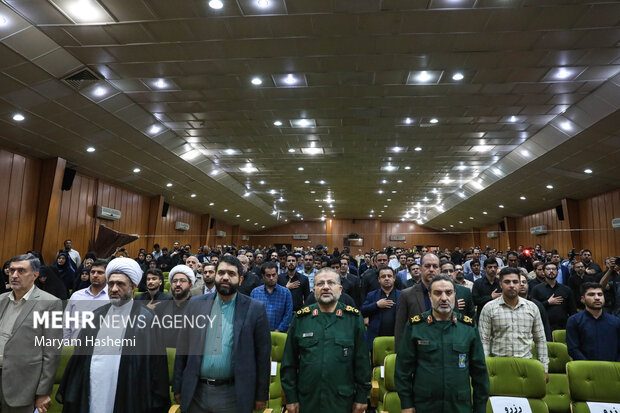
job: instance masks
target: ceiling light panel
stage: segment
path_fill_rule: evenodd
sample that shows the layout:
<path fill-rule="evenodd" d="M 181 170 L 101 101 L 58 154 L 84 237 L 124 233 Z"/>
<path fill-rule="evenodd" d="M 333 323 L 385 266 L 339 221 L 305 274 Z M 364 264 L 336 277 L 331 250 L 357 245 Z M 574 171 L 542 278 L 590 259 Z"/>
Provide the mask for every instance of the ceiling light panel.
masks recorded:
<path fill-rule="evenodd" d="M 285 74 L 280 74 L 272 75 L 273 81 L 276 87 L 280 88 L 301 87 L 308 87 L 306 76 L 304 74 L 292 73 L 287 73 Z"/>
<path fill-rule="evenodd" d="M 407 79 L 406 84 L 410 85 L 414 85 L 437 84 L 441 79 L 444 71 L 437 71 L 423 70 L 421 71 L 410 71 Z"/>
<path fill-rule="evenodd" d="M 244 15 L 283 15 L 287 14 L 287 10 L 284 4 L 284 0 L 238 0 L 237 2 L 241 8 Z"/>
<path fill-rule="evenodd" d="M 585 69 L 585 67 L 558 67 L 550 70 L 546 73 L 542 80 L 545 81 L 559 81 L 557 82 L 566 81 L 571 81 L 578 77 Z"/>
<path fill-rule="evenodd" d="M 76 24 L 91 24 L 114 23 L 115 21 L 111 15 L 95 0 L 49 0 L 51 4 L 55 6 L 59 11 Z"/>
<path fill-rule="evenodd" d="M 290 120 L 290 123 L 291 127 L 296 128 L 312 128 L 316 127 L 316 120 L 312 119 L 293 119 L 295 120 Z"/>

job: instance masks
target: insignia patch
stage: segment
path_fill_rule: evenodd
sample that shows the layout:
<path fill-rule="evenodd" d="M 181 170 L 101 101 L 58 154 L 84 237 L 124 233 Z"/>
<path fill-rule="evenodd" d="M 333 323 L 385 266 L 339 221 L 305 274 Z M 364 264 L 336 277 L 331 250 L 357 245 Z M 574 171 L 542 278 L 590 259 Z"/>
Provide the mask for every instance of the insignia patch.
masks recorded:
<path fill-rule="evenodd" d="M 343 310 L 339 309 L 336 311 L 336 315 L 340 317 L 342 316 L 342 311 Z"/>
<path fill-rule="evenodd" d="M 432 324 L 433 320 L 432 316 L 430 315 L 428 315 L 427 319 L 427 323 L 430 324 Z"/>
<path fill-rule="evenodd" d="M 474 326 L 474 322 L 472 318 L 468 316 L 464 316 L 459 320 L 466 324 L 472 326 Z"/>
<path fill-rule="evenodd" d="M 314 309 L 312 312 L 313 317 L 314 316 L 317 316 L 319 311 L 317 310 L 319 309 Z"/>
<path fill-rule="evenodd" d="M 302 338 L 311 337 L 313 337 L 313 332 L 306 332 L 308 333 L 303 333 L 302 336 Z"/>
<path fill-rule="evenodd" d="M 422 320 L 420 316 L 421 315 L 417 315 L 411 318 L 411 323 L 414 324 L 421 322 Z"/>
<path fill-rule="evenodd" d="M 466 366 L 467 355 L 465 354 L 459 354 L 459 368 L 465 368 Z"/>
<path fill-rule="evenodd" d="M 349 305 L 348 304 L 345 308 L 345 311 L 357 314 L 359 313 L 359 310 Z"/>
<path fill-rule="evenodd" d="M 308 307 L 304 307 L 296 312 L 297 315 L 300 316 L 311 313 L 310 312 L 310 308 Z"/>
<path fill-rule="evenodd" d="M 425 346 L 430 344 L 429 340 L 417 340 L 417 344 L 420 345 L 421 345 Z"/>

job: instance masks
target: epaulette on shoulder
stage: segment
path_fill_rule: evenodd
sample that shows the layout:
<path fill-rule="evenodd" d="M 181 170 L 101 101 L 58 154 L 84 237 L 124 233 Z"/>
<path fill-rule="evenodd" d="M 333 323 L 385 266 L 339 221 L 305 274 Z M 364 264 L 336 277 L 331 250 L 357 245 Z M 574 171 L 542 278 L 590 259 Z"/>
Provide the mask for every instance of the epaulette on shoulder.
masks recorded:
<path fill-rule="evenodd" d="M 422 317 L 421 319 L 420 315 L 416 315 L 410 319 L 411 324 L 416 324 L 422 322 Z"/>
<path fill-rule="evenodd" d="M 307 306 L 297 311 L 296 313 L 298 317 L 304 316 L 311 313 L 310 307 Z"/>
<path fill-rule="evenodd" d="M 468 316 L 462 315 L 459 318 L 458 316 L 458 321 L 459 321 L 465 324 L 473 327 L 474 326 L 474 322 L 472 318 Z"/>
<path fill-rule="evenodd" d="M 355 314 L 359 314 L 359 310 L 349 305 L 347 305 L 344 310 L 344 311 Z"/>

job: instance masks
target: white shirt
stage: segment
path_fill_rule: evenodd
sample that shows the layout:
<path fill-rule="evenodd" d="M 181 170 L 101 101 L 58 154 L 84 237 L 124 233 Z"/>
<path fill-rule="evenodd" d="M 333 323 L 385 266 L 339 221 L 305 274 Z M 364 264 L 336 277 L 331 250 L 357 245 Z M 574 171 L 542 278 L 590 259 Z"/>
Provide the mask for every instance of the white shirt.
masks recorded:
<path fill-rule="evenodd" d="M 113 347 L 107 346 L 94 346 L 90 367 L 90 398 L 89 396 L 90 413 L 113 413 L 122 351 L 122 346 Z M 104 325 L 103 323 L 97 335 L 97 339 L 105 339 L 109 338 L 114 340 L 124 338 L 126 328 L 115 327 L 111 321 L 109 326 Z M 104 317 L 120 317 L 124 318 L 129 317 L 134 301 L 130 300 L 129 302 L 121 306 L 112 305 Z"/>
<path fill-rule="evenodd" d="M 90 287 L 75 291 L 71 296 L 65 309 L 65 317 L 72 315 L 78 312 L 80 313 L 93 311 L 109 302 L 108 289 L 107 284 L 97 295 L 93 295 Z M 76 328 L 72 322 L 69 327 L 63 327 L 63 339 L 71 339 L 79 337 L 80 328 Z"/>
<path fill-rule="evenodd" d="M 72 249 L 68 251 L 68 253 L 70 257 L 74 262 L 76 266 L 76 268 L 80 266 L 81 262 L 81 258 L 79 252 L 73 249 Z"/>

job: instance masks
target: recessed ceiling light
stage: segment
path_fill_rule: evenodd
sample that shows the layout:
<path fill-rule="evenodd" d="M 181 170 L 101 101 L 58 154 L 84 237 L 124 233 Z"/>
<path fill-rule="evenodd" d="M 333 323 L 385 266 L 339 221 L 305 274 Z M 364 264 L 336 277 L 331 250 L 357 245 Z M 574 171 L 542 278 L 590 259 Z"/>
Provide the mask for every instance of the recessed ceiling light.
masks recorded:
<path fill-rule="evenodd" d="M 250 163 L 247 163 L 244 167 L 240 168 L 239 168 L 242 172 L 249 173 L 253 173 L 258 171 L 258 169 Z"/>
<path fill-rule="evenodd" d="M 162 130 L 161 126 L 157 125 L 152 125 L 149 129 L 149 133 L 151 134 L 155 134 L 160 132 Z"/>
<path fill-rule="evenodd" d="M 239 218 L 240 216 L 240 214 L 238 214 L 237 213 L 236 218 Z"/>
<path fill-rule="evenodd" d="M 501 204 L 497 206 L 500 208 L 504 208 L 504 205 Z"/>
<path fill-rule="evenodd" d="M 591 174 L 593 172 L 592 169 L 588 169 L 590 168 L 586 169 L 585 168 L 584 173 L 589 174 Z"/>
<path fill-rule="evenodd" d="M 462 73 L 458 72 L 456 73 L 454 73 L 452 77 L 453 80 L 458 81 L 462 80 L 464 77 L 464 75 Z"/>
<path fill-rule="evenodd" d="M 138 173 L 142 170 L 139 168 L 134 168 L 133 171 L 134 173 Z"/>
<path fill-rule="evenodd" d="M 393 194 L 398 192 L 396 190 L 392 190 L 391 193 L 393 193 Z"/>
<path fill-rule="evenodd" d="M 472 151 L 479 152 L 487 152 L 493 149 L 493 146 L 489 145 L 478 145 L 472 147 Z"/>
<path fill-rule="evenodd" d="M 191 150 L 181 155 L 180 157 L 185 160 L 189 161 L 194 159 L 200 155 L 202 153 L 198 150 L 194 149 L 195 150 Z"/>
<path fill-rule="evenodd" d="M 171 183 L 167 183 L 166 185 L 167 187 L 171 187 L 174 185 Z"/>
<path fill-rule="evenodd" d="M 288 151 L 290 153 L 294 153 L 296 150 L 293 148 L 289 148 Z"/>
<path fill-rule="evenodd" d="M 311 182 L 309 180 L 305 180 L 304 182 L 305 184 L 309 184 Z"/>
<path fill-rule="evenodd" d="M 526 200 L 526 197 L 524 196 L 520 196 L 521 201 L 522 200 Z"/>
<path fill-rule="evenodd" d="M 416 151 L 420 151 L 423 149 L 420 147 L 415 147 L 414 150 Z"/>
<path fill-rule="evenodd" d="M 452 224 L 448 225 L 452 228 L 455 226 Z"/>
<path fill-rule="evenodd" d="M 481 212 L 485 215 L 489 214 L 486 212 L 488 211 L 486 211 Z"/>
<path fill-rule="evenodd" d="M 210 202 L 209 205 L 210 206 L 214 206 L 214 202 Z"/>
<path fill-rule="evenodd" d="M 380 189 L 381 190 L 376 191 L 379 193 L 377 194 L 383 194 L 384 192 L 384 191 Z"/>
<path fill-rule="evenodd" d="M 318 183 L 322 185 L 324 185 L 326 182 L 324 180 L 320 180 Z"/>
<path fill-rule="evenodd" d="M 398 169 L 398 167 L 391 165 L 388 165 L 381 167 L 381 170 L 390 172 L 394 171 Z"/>
<path fill-rule="evenodd" d="M 7 24 L 7 20 L 4 16 L 0 16 L 0 25 L 4 25 Z"/>
<path fill-rule="evenodd" d="M 470 215 L 469 219 L 472 220 L 475 218 L 471 216 Z"/>
<path fill-rule="evenodd" d="M 95 152 L 96 149 L 94 147 L 90 146 L 86 148 L 86 151 L 90 153 Z"/>
<path fill-rule="evenodd" d="M 391 150 L 396 153 L 398 153 L 402 151 L 403 149 L 402 147 L 396 146 L 394 147 L 392 147 Z"/>
<path fill-rule="evenodd" d="M 422 71 L 416 76 L 416 80 L 420 82 L 427 82 L 431 80 L 432 78 L 432 76 L 426 71 Z"/>
<path fill-rule="evenodd" d="M 304 167 L 298 167 L 299 172 L 300 171 L 304 171 Z"/>
<path fill-rule="evenodd" d="M 514 122 L 513 123 L 518 121 L 518 118 L 517 117 L 513 115 L 513 117 L 512 115 L 509 119 L 510 122 Z"/>
<path fill-rule="evenodd" d="M 558 79 L 565 79 L 569 78 L 572 74 L 573 72 L 564 68 L 559 68 L 555 73 L 554 77 L 555 76 Z"/>
<path fill-rule="evenodd" d="M 282 122 L 278 120 L 277 120 L 272 123 L 276 126 L 282 126 Z"/>
<path fill-rule="evenodd" d="M 387 184 L 389 182 L 385 179 L 384 179 L 380 182 L 383 184 Z"/>
<path fill-rule="evenodd" d="M 566 131 L 570 131 L 572 130 L 572 126 L 570 122 L 568 121 L 564 121 L 559 124 L 559 125 L 562 130 Z"/>
<path fill-rule="evenodd" d="M 552 184 L 551 186 L 550 184 L 545 187 L 548 189 L 553 189 L 554 188 Z"/>
<path fill-rule="evenodd" d="M 294 75 L 290 74 L 289 74 L 284 78 L 284 82 L 290 85 L 297 83 L 297 80 Z"/>
<path fill-rule="evenodd" d="M 403 181 L 399 179 L 398 181 L 397 179 L 397 183 L 402 183 Z"/>
<path fill-rule="evenodd" d="M 263 185 L 266 183 L 264 182 L 266 181 L 262 180 L 258 182 L 260 183 L 259 184 Z"/>
<path fill-rule="evenodd" d="M 208 4 L 212 9 L 220 10 L 223 6 L 223 2 L 220 0 L 210 0 Z"/>
<path fill-rule="evenodd" d="M 386 208 L 389 206 L 387 205 L 382 206 L 385 208 Z"/>
<path fill-rule="evenodd" d="M 463 221 L 458 221 L 459 224 L 463 224 Z"/>
<path fill-rule="evenodd" d="M 269 1 L 267 0 L 257 0 L 257 5 L 260 7 L 264 8 L 269 6 Z"/>
<path fill-rule="evenodd" d="M 527 158 L 528 157 L 530 157 L 530 152 L 527 150 L 524 149 L 520 151 L 523 156 Z"/>
<path fill-rule="evenodd" d="M 228 209 L 224 209 L 223 212 L 228 212 Z"/>
<path fill-rule="evenodd" d="M 302 153 L 304 154 L 315 155 L 322 154 L 323 152 L 323 148 L 317 147 L 310 147 L 308 148 L 301 148 Z"/>
<path fill-rule="evenodd" d="M 98 97 L 104 96 L 106 94 L 107 90 L 103 87 L 98 87 L 94 89 L 93 94 Z"/>
<path fill-rule="evenodd" d="M 243 194 L 243 197 L 247 197 L 251 195 L 251 192 L 247 191 Z"/>
<path fill-rule="evenodd" d="M 290 122 L 292 127 L 299 128 L 300 128 L 316 127 L 316 121 L 313 119 L 309 119 L 301 118 L 303 119 L 299 119 L 291 120 Z"/>
<path fill-rule="evenodd" d="M 75 24 L 88 23 L 104 23 L 113 22 L 113 20 L 107 12 L 97 1 L 91 0 L 79 0 L 81 1 L 63 2 L 65 4 L 59 4 L 60 2 L 51 2 L 53 4 L 70 18 Z"/>
<path fill-rule="evenodd" d="M 234 149 L 229 148 L 224 151 L 227 155 L 232 155 L 236 154 L 237 151 Z"/>
<path fill-rule="evenodd" d="M 433 118 L 428 121 L 432 124 L 434 124 L 438 123 L 438 119 L 434 118 Z"/>
<path fill-rule="evenodd" d="M 262 84 L 262 80 L 258 77 L 255 77 L 251 79 L 251 83 L 254 85 L 258 85 L 257 86 Z"/>
<path fill-rule="evenodd" d="M 158 80 L 154 82 L 154 86 L 160 89 L 166 88 L 167 86 L 167 84 L 164 79 L 158 79 Z"/>
<path fill-rule="evenodd" d="M 272 195 L 275 195 L 276 194 L 276 190 L 274 189 L 272 189 L 268 192 Z"/>
<path fill-rule="evenodd" d="M 315 194 L 317 192 L 313 190 L 309 192 L 312 194 Z"/>
<path fill-rule="evenodd" d="M 25 120 L 25 116 L 20 113 L 17 113 L 13 115 L 12 119 L 15 121 L 21 122 L 21 121 Z"/>
<path fill-rule="evenodd" d="M 409 170 L 412 168 L 409 166 L 405 166 L 404 168 L 405 170 Z"/>
<path fill-rule="evenodd" d="M 390 202 L 391 202 L 391 200 L 393 199 L 389 198 L 385 201 Z"/>
<path fill-rule="evenodd" d="M 404 119 L 404 123 L 408 125 L 409 125 L 413 123 L 413 119 L 409 117 L 408 117 Z"/>
<path fill-rule="evenodd" d="M 195 198 L 197 195 L 194 193 L 193 192 L 190 196 L 191 198 Z"/>

